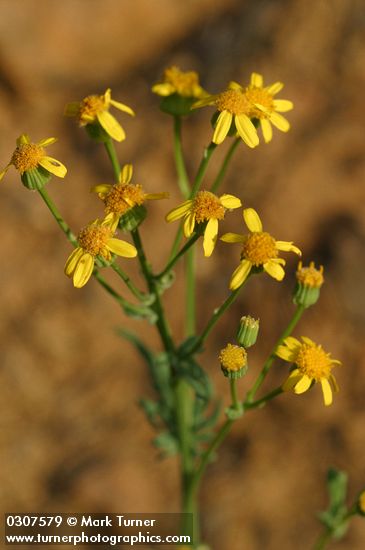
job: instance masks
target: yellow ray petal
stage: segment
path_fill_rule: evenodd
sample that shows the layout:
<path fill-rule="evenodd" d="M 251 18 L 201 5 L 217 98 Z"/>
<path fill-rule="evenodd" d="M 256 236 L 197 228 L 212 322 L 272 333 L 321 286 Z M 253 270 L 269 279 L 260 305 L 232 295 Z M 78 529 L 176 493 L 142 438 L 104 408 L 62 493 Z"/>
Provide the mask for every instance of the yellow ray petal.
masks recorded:
<path fill-rule="evenodd" d="M 293 102 L 288 100 L 281 99 L 277 99 L 273 101 L 274 107 L 277 112 L 287 112 L 293 109 L 294 107 Z"/>
<path fill-rule="evenodd" d="M 265 143 L 269 143 L 272 139 L 273 132 L 272 131 L 272 127 L 270 121 L 267 119 L 261 119 L 260 122 L 261 127 Z"/>
<path fill-rule="evenodd" d="M 249 118 L 245 114 L 235 115 L 235 125 L 238 132 L 243 141 L 251 148 L 256 147 L 259 143 L 259 138 L 255 127 Z"/>
<path fill-rule="evenodd" d="M 122 183 L 128 184 L 131 180 L 133 175 L 133 168 L 132 164 L 127 164 L 123 166 L 119 176 L 119 182 Z"/>
<path fill-rule="evenodd" d="M 18 146 L 31 143 L 31 141 L 29 135 L 25 134 L 23 134 L 17 138 L 16 142 L 17 146 Z"/>
<path fill-rule="evenodd" d="M 43 156 L 39 162 L 39 164 L 49 172 L 57 176 L 62 178 L 65 177 L 65 176 L 67 172 L 67 168 L 59 161 L 58 160 L 48 156 Z"/>
<path fill-rule="evenodd" d="M 240 243 L 244 242 L 245 238 L 244 236 L 239 234 L 233 233 L 226 233 L 220 237 L 220 241 L 221 240 L 228 243 Z"/>
<path fill-rule="evenodd" d="M 64 272 L 68 277 L 72 276 L 72 275 L 79 260 L 84 253 L 83 249 L 81 247 L 77 247 L 71 254 L 67 260 L 64 268 Z"/>
<path fill-rule="evenodd" d="M 197 101 L 192 105 L 191 109 L 194 109 L 210 105 L 213 105 L 215 101 L 218 96 L 216 95 L 207 95 L 207 96 Z"/>
<path fill-rule="evenodd" d="M 315 342 L 308 337 L 304 336 L 301 336 L 301 340 L 302 339 L 304 343 L 311 345 L 309 346 L 314 346 L 316 345 Z"/>
<path fill-rule="evenodd" d="M 207 224 L 204 234 L 203 245 L 204 251 L 204 255 L 207 257 L 211 256 L 215 246 L 217 240 L 218 232 L 218 219 L 210 219 Z"/>
<path fill-rule="evenodd" d="M 8 170 L 10 168 L 11 164 L 10 162 L 0 173 L 0 181 L 1 181 Z"/>
<path fill-rule="evenodd" d="M 49 137 L 51 138 L 47 138 L 43 139 L 36 144 L 41 147 L 46 147 L 56 142 L 57 140 L 57 138 L 53 137 Z"/>
<path fill-rule="evenodd" d="M 112 252 L 118 255 L 123 257 L 132 258 L 137 256 L 137 251 L 135 247 L 131 244 L 125 241 L 115 238 L 110 238 L 107 242 L 107 248 Z"/>
<path fill-rule="evenodd" d="M 119 142 L 123 141 L 126 137 L 123 129 L 120 125 L 118 121 L 109 112 L 105 110 L 97 113 L 97 118 L 100 124 L 107 133 L 109 135 L 114 139 Z"/>
<path fill-rule="evenodd" d="M 192 205 L 193 201 L 191 200 L 187 200 L 175 208 L 170 211 L 166 216 L 165 218 L 167 222 L 171 222 L 176 220 L 182 217 L 188 212 Z"/>
<path fill-rule="evenodd" d="M 279 345 L 275 353 L 277 356 L 285 361 L 291 362 L 295 362 L 295 361 L 297 357 L 297 350 L 295 349 L 291 349 L 284 345 Z"/>
<path fill-rule="evenodd" d="M 113 235 L 116 230 L 119 222 L 120 216 L 120 214 L 113 212 L 109 212 L 111 213 L 107 214 L 101 224 L 103 226 L 109 226 L 113 233 Z"/>
<path fill-rule="evenodd" d="M 195 226 L 195 213 L 193 212 L 189 212 L 186 217 L 184 221 L 183 228 L 185 237 L 188 238 L 193 234 Z"/>
<path fill-rule="evenodd" d="M 232 114 L 227 111 L 222 111 L 218 117 L 215 128 L 212 140 L 213 143 L 218 144 L 222 143 L 226 137 L 230 129 L 232 121 Z"/>
<path fill-rule="evenodd" d="M 240 84 L 235 81 L 230 81 L 228 85 L 228 89 L 232 90 L 241 91 L 243 90 L 243 88 Z"/>
<path fill-rule="evenodd" d="M 73 283 L 76 288 L 81 288 L 87 283 L 91 276 L 93 271 L 94 265 L 94 257 L 88 253 L 84 253 L 79 260 L 74 271 L 73 278 Z"/>
<path fill-rule="evenodd" d="M 233 273 L 230 282 L 230 290 L 234 290 L 240 287 L 244 282 L 247 278 L 251 270 L 252 266 L 251 262 L 249 262 L 249 261 L 245 259 L 241 261 L 239 265 Z"/>
<path fill-rule="evenodd" d="M 263 228 L 261 220 L 257 212 L 252 208 L 248 208 L 243 210 L 243 217 L 246 224 L 249 230 L 254 233 L 255 232 L 262 232 Z"/>
<path fill-rule="evenodd" d="M 260 74 L 255 72 L 251 74 L 250 84 L 255 87 L 262 88 L 263 86 L 263 76 Z"/>
<path fill-rule="evenodd" d="M 104 198 L 109 192 L 112 188 L 113 186 L 109 184 L 98 184 L 100 185 L 93 186 L 90 190 L 90 192 L 94 192 L 98 194 L 100 198 Z"/>
<path fill-rule="evenodd" d="M 263 267 L 266 273 L 267 273 L 276 280 L 280 281 L 284 278 L 285 274 L 285 272 L 281 265 L 276 262 L 270 261 L 266 262 L 268 263 L 263 264 Z"/>
<path fill-rule="evenodd" d="M 283 384 L 282 387 L 283 391 L 288 391 L 292 390 L 297 383 L 301 378 L 302 376 L 299 370 L 300 369 L 294 369 L 289 375 L 287 379 Z"/>
<path fill-rule="evenodd" d="M 280 130 L 284 132 L 288 132 L 290 128 L 290 124 L 288 120 L 283 117 L 283 116 L 276 112 L 272 112 L 270 115 L 270 120 L 272 124 Z"/>
<path fill-rule="evenodd" d="M 331 405 L 333 400 L 333 396 L 331 386 L 327 378 L 321 378 L 320 383 L 321 381 L 321 385 L 323 396 L 325 406 L 327 406 Z"/>
<path fill-rule="evenodd" d="M 294 351 L 294 350 L 298 351 L 298 350 L 301 346 L 301 345 L 300 341 L 296 338 L 292 336 L 289 336 L 284 339 L 283 344 L 285 344 L 290 350 Z"/>
<path fill-rule="evenodd" d="M 278 93 L 283 89 L 284 85 L 284 84 L 280 82 L 276 82 L 271 85 L 267 87 L 266 88 L 267 92 L 272 95 L 276 95 Z"/>
<path fill-rule="evenodd" d="M 338 393 L 339 391 L 339 387 L 335 378 L 331 373 L 329 379 L 329 380 L 331 384 L 332 388 L 335 393 Z"/>
<path fill-rule="evenodd" d="M 301 256 L 301 252 L 299 248 L 295 246 L 292 242 L 282 241 L 276 241 L 275 246 L 278 250 L 282 251 L 293 252 Z"/>
<path fill-rule="evenodd" d="M 295 384 L 294 390 L 296 394 L 301 394 L 307 391 L 310 387 L 312 382 L 312 378 L 304 374 L 296 385 Z"/>
<path fill-rule="evenodd" d="M 175 88 L 169 83 L 157 83 L 159 84 L 155 84 L 152 88 L 152 92 L 164 97 L 168 96 L 174 93 L 175 92 Z"/>
<path fill-rule="evenodd" d="M 242 206 L 241 200 L 238 198 L 232 195 L 228 194 L 223 194 L 219 199 L 221 203 L 225 208 L 230 209 L 234 209 L 238 208 Z"/>
<path fill-rule="evenodd" d="M 119 102 L 112 99 L 110 100 L 110 104 L 114 106 L 116 108 L 132 116 L 135 116 L 135 112 L 128 106 L 120 102 Z"/>

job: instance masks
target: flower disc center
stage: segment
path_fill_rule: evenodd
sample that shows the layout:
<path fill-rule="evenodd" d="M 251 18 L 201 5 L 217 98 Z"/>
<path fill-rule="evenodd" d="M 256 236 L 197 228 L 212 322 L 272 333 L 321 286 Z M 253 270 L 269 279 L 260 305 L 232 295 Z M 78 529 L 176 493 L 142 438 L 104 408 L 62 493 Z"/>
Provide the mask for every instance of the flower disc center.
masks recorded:
<path fill-rule="evenodd" d="M 78 240 L 80 247 L 93 256 L 99 255 L 104 256 L 104 254 L 107 242 L 113 235 L 111 228 L 107 226 L 97 225 L 89 225 L 81 230 L 78 236 Z"/>
<path fill-rule="evenodd" d="M 246 114 L 247 116 L 250 112 L 251 106 L 244 93 L 238 90 L 227 90 L 218 95 L 215 101 L 216 106 L 219 111 L 227 111 L 234 115 Z"/>
<path fill-rule="evenodd" d="M 295 362 L 302 373 L 318 381 L 322 378 L 328 378 L 330 374 L 333 364 L 328 354 L 323 350 L 321 346 L 317 345 L 302 344 Z"/>
<path fill-rule="evenodd" d="M 270 260 L 278 257 L 278 252 L 275 239 L 267 232 L 256 232 L 247 235 L 242 249 L 242 257 L 250 261 L 255 266 L 261 266 Z"/>
<path fill-rule="evenodd" d="M 104 200 L 106 208 L 106 213 L 114 213 L 123 214 L 130 208 L 134 206 L 143 204 L 145 200 L 145 193 L 144 193 L 141 185 L 137 184 L 115 184 L 110 190 Z"/>
<path fill-rule="evenodd" d="M 197 222 L 201 223 L 210 219 L 216 219 L 221 220 L 224 218 L 225 210 L 218 197 L 212 193 L 208 191 L 200 191 L 194 200 L 193 209 Z"/>
<path fill-rule="evenodd" d="M 40 161 L 44 156 L 44 149 L 40 146 L 36 144 L 31 143 L 27 144 L 23 144 L 18 146 L 15 150 L 12 157 L 11 162 L 20 173 L 21 174 L 28 170 L 31 170 L 37 167 Z"/>

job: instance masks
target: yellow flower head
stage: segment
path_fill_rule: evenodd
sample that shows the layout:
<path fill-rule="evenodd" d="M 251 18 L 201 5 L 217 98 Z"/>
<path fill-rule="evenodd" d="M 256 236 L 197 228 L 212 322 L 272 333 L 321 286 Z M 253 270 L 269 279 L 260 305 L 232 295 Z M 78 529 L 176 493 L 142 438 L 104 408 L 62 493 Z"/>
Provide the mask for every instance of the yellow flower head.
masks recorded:
<path fill-rule="evenodd" d="M 73 283 L 76 288 L 81 288 L 87 283 L 91 276 L 93 271 L 96 257 L 99 256 L 108 261 L 111 261 L 111 253 L 128 258 L 136 257 L 137 253 L 136 247 L 122 240 L 113 237 L 115 232 L 117 223 L 110 216 L 101 221 L 96 220 L 85 227 L 81 230 L 78 236 L 78 240 L 79 246 L 72 252 L 67 261 L 64 268 L 65 274 L 69 277 L 73 277 Z"/>
<path fill-rule="evenodd" d="M 226 347 L 221 350 L 219 357 L 220 362 L 222 371 L 225 377 L 232 379 L 239 379 L 247 373 L 247 353 L 244 347 L 239 346 L 228 343 Z"/>
<path fill-rule="evenodd" d="M 235 345 L 228 343 L 227 346 L 220 351 L 219 359 L 222 367 L 226 370 L 231 371 L 237 371 L 243 368 L 247 363 L 247 355 L 246 351 L 243 347 Z"/>
<path fill-rule="evenodd" d="M 324 282 L 323 271 L 323 266 L 320 266 L 319 271 L 315 267 L 314 262 L 310 262 L 310 266 L 304 267 L 302 266 L 302 262 L 300 260 L 297 270 L 296 275 L 297 281 L 306 287 L 315 288 L 320 288 Z"/>
<path fill-rule="evenodd" d="M 172 66 L 165 69 L 162 82 L 155 84 L 152 88 L 152 92 L 164 97 L 169 96 L 175 93 L 183 97 L 190 98 L 201 98 L 207 95 L 207 94 L 199 84 L 199 75 L 194 71 L 183 72 L 177 66 Z"/>
<path fill-rule="evenodd" d="M 324 401 L 326 407 L 332 403 L 332 391 L 338 392 L 338 387 L 337 383 L 331 371 L 335 364 L 341 364 L 340 361 L 331 359 L 330 354 L 325 352 L 321 346 L 316 344 L 310 339 L 306 337 L 302 337 L 302 343 L 292 336 L 286 338 L 276 351 L 276 355 L 282 359 L 295 364 L 296 368 L 292 370 L 289 376 L 283 385 L 283 390 L 288 391 L 292 390 L 297 394 L 303 393 L 309 389 L 313 383 L 321 382 Z"/>
<path fill-rule="evenodd" d="M 77 118 L 80 126 L 84 126 L 98 122 L 108 135 L 119 142 L 123 141 L 126 137 L 124 129 L 109 111 L 110 105 L 130 115 L 135 116 L 134 112 L 130 107 L 111 98 L 111 90 L 107 89 L 103 95 L 89 95 L 80 102 L 72 102 L 66 105 L 64 115 Z"/>
<path fill-rule="evenodd" d="M 290 128 L 289 122 L 279 113 L 291 110 L 294 106 L 291 101 L 273 98 L 283 87 L 283 83 L 277 82 L 267 87 L 263 87 L 263 76 L 257 73 L 252 73 L 250 85 L 244 88 L 236 82 L 232 81 L 224 92 L 204 98 L 194 104 L 193 108 L 201 107 L 214 104 L 219 112 L 212 141 L 217 144 L 222 143 L 230 131 L 233 121 L 238 134 L 247 145 L 252 148 L 259 144 L 259 139 L 252 119 L 259 119 L 264 139 L 267 144 L 272 138 L 272 124 L 282 131 L 287 132 Z"/>
<path fill-rule="evenodd" d="M 166 222 L 171 222 L 184 217 L 184 233 L 187 239 L 193 234 L 196 223 L 201 224 L 207 222 L 204 233 L 203 245 L 205 257 L 209 257 L 212 253 L 215 246 L 218 234 L 218 224 L 219 220 L 223 220 L 227 209 L 229 210 L 241 207 L 241 200 L 232 195 L 226 194 L 219 197 L 209 191 L 199 191 L 194 199 L 189 199 L 169 212 L 166 217 Z"/>
<path fill-rule="evenodd" d="M 230 283 L 230 289 L 233 290 L 241 286 L 248 276 L 252 268 L 263 268 L 270 276 L 279 281 L 283 280 L 285 273 L 283 267 L 285 260 L 278 257 L 280 251 L 293 252 L 301 256 L 301 251 L 291 242 L 275 240 L 269 233 L 263 231 L 262 223 L 256 211 L 252 208 L 248 208 L 243 211 L 244 220 L 251 233 L 247 235 L 243 235 L 232 233 L 225 234 L 220 238 L 226 243 L 242 243 L 241 259 L 240 263 L 232 275 Z"/>
<path fill-rule="evenodd" d="M 358 505 L 359 509 L 363 516 L 364 514 L 365 516 L 365 489 L 360 495 L 358 501 Z"/>
<path fill-rule="evenodd" d="M 131 164 L 123 165 L 119 178 L 119 183 L 114 185 L 106 184 L 101 184 L 92 188 L 104 202 L 106 215 L 112 214 L 117 220 L 130 209 L 137 205 L 141 205 L 147 200 L 155 200 L 168 198 L 170 193 L 145 193 L 141 185 L 130 183 L 133 175 L 133 167 Z"/>
<path fill-rule="evenodd" d="M 214 95 L 210 95 L 194 103 L 193 108 L 198 108 L 210 105 L 215 106 L 219 114 L 215 124 L 215 127 L 212 139 L 212 143 L 218 144 L 222 143 L 227 136 L 233 123 L 238 135 L 239 135 L 246 145 L 252 148 L 256 147 L 259 143 L 259 139 L 256 128 L 250 119 L 250 115 L 252 107 L 245 95 L 242 88 L 234 83 L 230 83 L 228 87 L 224 92 Z"/>
<path fill-rule="evenodd" d="M 293 104 L 291 101 L 282 99 L 275 99 L 274 96 L 281 91 L 284 85 L 280 82 L 276 82 L 264 88 L 262 75 L 252 72 L 251 77 L 250 85 L 243 90 L 238 83 L 230 83 L 243 91 L 247 100 L 251 106 L 250 112 L 248 114 L 249 118 L 259 119 L 265 143 L 271 142 L 272 136 L 272 128 L 271 124 L 283 132 L 287 132 L 290 128 L 289 122 L 279 113 L 289 111 L 293 109 Z"/>
<path fill-rule="evenodd" d="M 37 143 L 32 143 L 28 135 L 22 134 L 16 141 L 17 146 L 7 166 L 0 173 L 0 182 L 11 165 L 12 165 L 18 170 L 21 176 L 26 173 L 35 170 L 39 167 L 41 167 L 50 173 L 62 178 L 66 175 L 67 171 L 66 167 L 59 161 L 51 157 L 46 155 L 44 148 L 52 144 L 57 141 L 56 138 L 47 138 L 42 140 Z"/>

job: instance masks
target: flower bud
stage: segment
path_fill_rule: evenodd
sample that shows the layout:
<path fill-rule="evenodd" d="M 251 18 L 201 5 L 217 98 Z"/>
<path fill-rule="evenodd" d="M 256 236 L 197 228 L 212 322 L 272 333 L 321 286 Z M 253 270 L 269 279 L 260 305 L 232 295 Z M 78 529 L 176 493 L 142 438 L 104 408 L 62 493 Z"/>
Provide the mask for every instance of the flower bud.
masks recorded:
<path fill-rule="evenodd" d="M 320 293 L 320 288 L 324 282 L 323 271 L 323 266 L 320 266 L 319 270 L 315 269 L 314 262 L 310 262 L 310 265 L 306 267 L 302 267 L 302 262 L 299 262 L 297 271 L 296 273 L 297 283 L 295 288 L 293 301 L 296 305 L 300 305 L 307 308 L 315 304 L 318 300 Z"/>
<path fill-rule="evenodd" d="M 259 330 L 259 320 L 256 320 L 250 316 L 243 316 L 240 321 L 240 324 L 237 333 L 237 340 L 240 345 L 246 348 L 253 346 L 256 342 Z"/>
<path fill-rule="evenodd" d="M 229 343 L 226 347 L 221 350 L 219 357 L 222 371 L 225 377 L 232 379 L 238 379 L 245 375 L 247 371 L 247 355 L 246 351 L 243 347 L 235 345 Z"/>

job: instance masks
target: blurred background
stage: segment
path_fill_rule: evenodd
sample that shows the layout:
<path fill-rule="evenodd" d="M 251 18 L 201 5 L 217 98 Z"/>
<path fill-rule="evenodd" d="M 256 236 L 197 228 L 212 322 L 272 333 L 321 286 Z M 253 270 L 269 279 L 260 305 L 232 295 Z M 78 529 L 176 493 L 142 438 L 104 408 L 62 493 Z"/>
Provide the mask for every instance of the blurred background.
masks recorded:
<path fill-rule="evenodd" d="M 267 230 L 282 240 L 294 240 L 303 251 L 305 260 L 325 265 L 325 282 L 319 303 L 306 313 L 294 335 L 309 335 L 344 364 L 334 371 L 341 389 L 330 408 L 324 408 L 319 386 L 301 396 L 286 395 L 237 423 L 215 462 L 209 467 L 201 492 L 203 534 L 214 550 L 309 550 L 321 529 L 315 515 L 327 505 L 325 478 L 329 465 L 348 471 L 350 500 L 365 484 L 364 336 L 365 328 L 364 116 L 365 54 L 365 16 L 363 0 L 123 0 L 26 0 L 0 0 L 0 166 L 6 166 L 20 134 L 27 131 L 34 141 L 54 135 L 60 139 L 48 152 L 68 165 L 66 180 L 52 179 L 48 191 L 75 232 L 102 212 L 100 202 L 88 191 L 93 184 L 114 181 L 104 148 L 90 141 L 83 130 L 62 115 L 65 103 L 111 88 L 114 98 L 131 106 L 138 113 L 135 119 L 116 113 L 127 132 L 127 140 L 118 146 L 121 162 L 133 162 L 136 182 L 141 182 L 148 192 L 170 191 L 172 199 L 149 204 L 149 216 L 141 230 L 147 251 L 156 270 L 163 266 L 176 229 L 162 218 L 180 199 L 175 185 L 171 119 L 158 111 L 159 99 L 149 91 L 168 64 L 199 72 L 203 87 L 213 94 L 222 90 L 230 79 L 247 82 L 252 71 L 262 72 L 267 84 L 280 80 L 286 83 L 280 97 L 294 100 L 295 110 L 288 114 L 293 129 L 286 135 L 275 130 L 273 142 L 253 150 L 240 146 L 230 167 L 223 190 L 237 195 L 259 211 Z M 130 345 L 118 338 L 115 328 L 122 326 L 141 333 L 156 351 L 160 346 L 153 327 L 122 316 L 120 309 L 94 280 L 78 291 L 63 274 L 63 265 L 72 249 L 37 195 L 24 188 L 12 167 L 2 182 L 0 227 L 2 248 L 1 285 L 1 441 L 0 488 L 3 511 L 139 512 L 179 510 L 177 459 L 161 460 L 151 444 L 154 435 L 137 403 L 140 396 L 152 396 L 145 367 Z M 250 281 L 250 292 L 238 299 L 230 313 L 210 337 L 202 362 L 213 378 L 217 392 L 228 403 L 227 383 L 220 372 L 216 354 L 233 338 L 240 315 L 250 314 L 261 319 L 260 340 L 250 354 L 250 372 L 240 386 L 247 389 L 293 311 L 291 296 L 297 259 L 288 257 L 287 275 L 282 285 L 263 275 Z M 199 328 L 204 326 L 213 309 L 226 298 L 228 280 L 237 263 L 237 247 L 219 246 L 212 258 L 204 259 L 199 246 L 198 288 Z M 212 136 L 209 107 L 191 115 L 184 128 L 184 143 L 189 173 L 194 175 L 204 147 Z M 176 338 L 183 338 L 182 273 L 178 268 L 176 285 L 164 295 Z M 338 549 L 360 550 L 365 547 L 365 524 L 357 517 Z M 288 368 L 278 362 L 264 387 L 268 391 L 283 381 Z M 210 186 L 228 143 L 218 148 L 205 180 Z M 240 213 L 232 213 L 224 230 L 242 232 Z M 136 261 L 125 260 L 123 267 L 141 283 Z"/>

